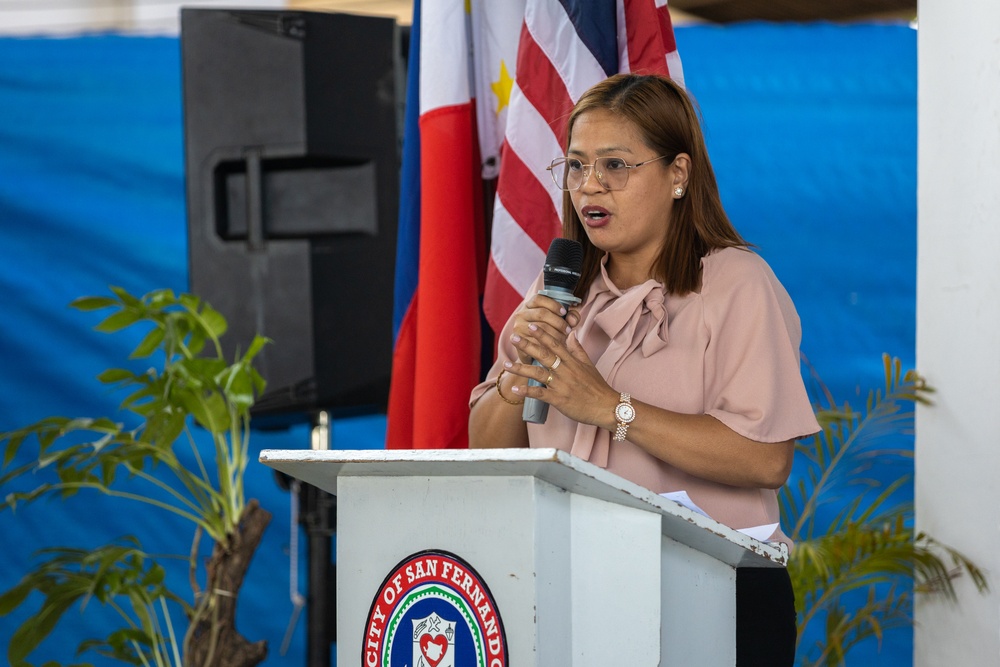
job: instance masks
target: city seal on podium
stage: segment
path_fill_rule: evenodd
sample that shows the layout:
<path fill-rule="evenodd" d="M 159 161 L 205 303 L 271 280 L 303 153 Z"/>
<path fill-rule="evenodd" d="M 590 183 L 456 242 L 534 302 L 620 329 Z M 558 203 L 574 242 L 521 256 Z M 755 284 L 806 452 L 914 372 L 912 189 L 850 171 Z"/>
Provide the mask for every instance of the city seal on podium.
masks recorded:
<path fill-rule="evenodd" d="M 438 550 L 429 550 L 416 553 L 402 560 L 385 578 L 372 602 L 365 626 L 362 658 L 364 667 L 507 667 L 507 645 L 502 620 L 493 597 L 484 581 L 470 565 L 455 554 Z"/>

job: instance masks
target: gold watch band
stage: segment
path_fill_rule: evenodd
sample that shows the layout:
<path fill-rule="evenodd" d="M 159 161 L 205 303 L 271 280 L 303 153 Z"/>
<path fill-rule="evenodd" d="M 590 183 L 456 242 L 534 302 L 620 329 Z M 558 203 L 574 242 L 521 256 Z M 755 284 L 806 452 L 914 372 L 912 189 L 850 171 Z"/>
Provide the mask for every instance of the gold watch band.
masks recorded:
<path fill-rule="evenodd" d="M 629 425 L 635 420 L 635 410 L 631 403 L 631 395 L 625 392 L 620 392 L 620 401 L 615 409 L 615 416 L 617 424 L 613 439 L 617 442 L 625 441 Z"/>

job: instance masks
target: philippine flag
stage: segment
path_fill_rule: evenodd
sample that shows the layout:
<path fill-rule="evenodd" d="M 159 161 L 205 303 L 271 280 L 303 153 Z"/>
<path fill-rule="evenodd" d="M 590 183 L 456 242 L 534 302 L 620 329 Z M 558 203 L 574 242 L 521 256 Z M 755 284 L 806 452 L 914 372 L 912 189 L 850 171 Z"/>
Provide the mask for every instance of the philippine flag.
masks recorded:
<path fill-rule="evenodd" d="M 387 424 L 387 448 L 465 448 L 468 443 L 469 394 L 480 375 L 480 296 L 485 273 L 485 234 L 483 220 L 482 184 L 471 79 L 470 19 L 466 0 L 416 0 L 411 35 L 402 181 L 394 322 L 397 329 Z"/>

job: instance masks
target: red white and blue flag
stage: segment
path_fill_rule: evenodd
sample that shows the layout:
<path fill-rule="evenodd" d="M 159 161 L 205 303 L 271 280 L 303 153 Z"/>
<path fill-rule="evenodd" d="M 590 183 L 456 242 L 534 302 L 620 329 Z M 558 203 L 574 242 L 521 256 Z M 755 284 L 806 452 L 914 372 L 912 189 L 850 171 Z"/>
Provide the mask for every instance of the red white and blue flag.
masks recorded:
<path fill-rule="evenodd" d="M 564 154 L 567 116 L 576 100 L 592 85 L 613 74 L 629 71 L 664 74 L 683 81 L 666 0 L 528 0 L 524 5 L 516 59 L 503 138 L 499 148 L 500 170 L 493 216 L 491 251 L 484 303 L 485 314 L 495 332 L 500 330 L 539 272 L 551 239 L 559 235 L 561 227 L 562 196 L 545 170 L 552 159 Z M 501 61 L 497 71 L 510 70 L 509 62 Z M 488 160 L 492 153 L 484 142 L 483 153 Z"/>
<path fill-rule="evenodd" d="M 499 331 L 540 270 L 550 241 L 559 235 L 562 198 L 544 168 L 564 152 L 567 115 L 584 90 L 608 76 L 623 71 L 664 74 L 683 81 L 666 0 L 418 0 L 415 4 L 411 39 L 396 289 L 396 345 L 388 421 L 388 448 L 459 448 L 467 446 L 468 395 L 480 375 L 480 305 L 494 331 Z M 490 252 L 486 258 L 482 209 L 482 179 L 497 178 Z M 419 98 L 419 115 L 412 106 Z"/>

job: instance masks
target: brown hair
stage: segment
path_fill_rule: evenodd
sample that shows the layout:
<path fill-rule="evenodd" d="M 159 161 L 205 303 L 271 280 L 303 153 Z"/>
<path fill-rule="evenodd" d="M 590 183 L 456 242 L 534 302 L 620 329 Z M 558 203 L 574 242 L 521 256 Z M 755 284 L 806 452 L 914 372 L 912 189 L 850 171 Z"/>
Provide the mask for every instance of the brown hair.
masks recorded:
<path fill-rule="evenodd" d="M 599 109 L 612 112 L 631 122 L 639 131 L 646 145 L 658 154 L 667 156 L 663 164 L 669 164 L 680 153 L 689 154 L 691 163 L 685 196 L 674 201 L 670 223 L 664 225 L 664 245 L 651 270 L 654 277 L 664 283 L 667 293 L 684 295 L 697 289 L 700 277 L 700 261 L 711 249 L 749 246 L 732 225 L 723 208 L 696 111 L 685 90 L 667 77 L 626 73 L 612 76 L 593 86 L 580 98 L 569 116 L 567 146 L 570 142 L 575 121 L 586 112 Z M 576 295 L 583 298 L 598 273 L 603 252 L 590 243 L 568 193 L 564 195 L 563 236 L 580 242 L 584 249 L 583 271 Z"/>

